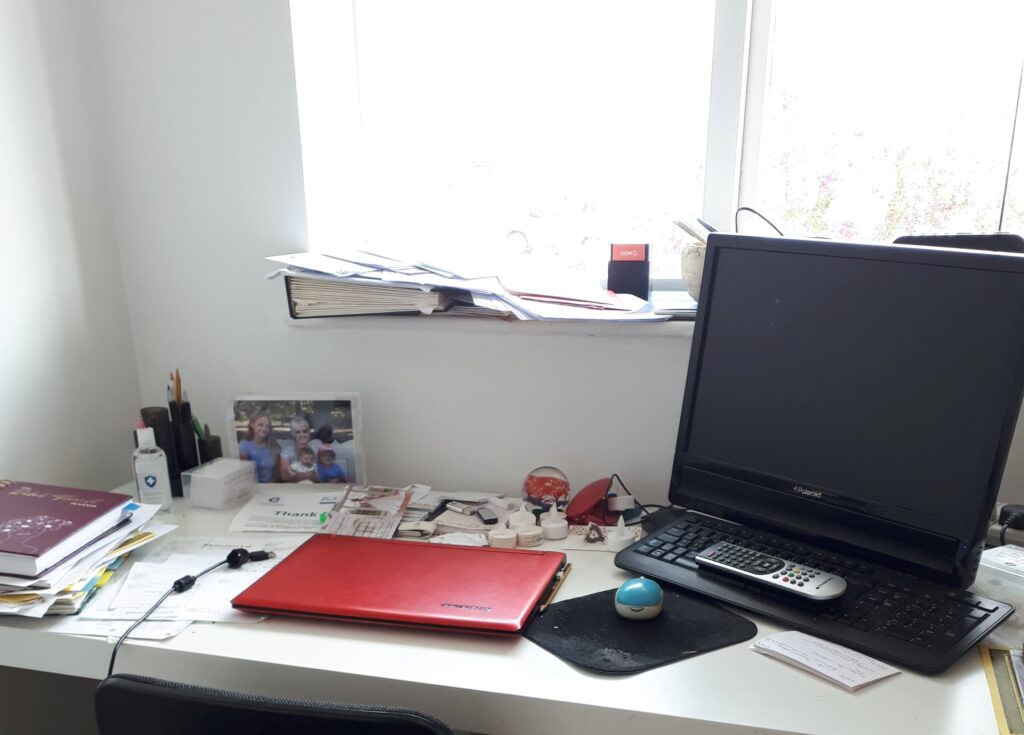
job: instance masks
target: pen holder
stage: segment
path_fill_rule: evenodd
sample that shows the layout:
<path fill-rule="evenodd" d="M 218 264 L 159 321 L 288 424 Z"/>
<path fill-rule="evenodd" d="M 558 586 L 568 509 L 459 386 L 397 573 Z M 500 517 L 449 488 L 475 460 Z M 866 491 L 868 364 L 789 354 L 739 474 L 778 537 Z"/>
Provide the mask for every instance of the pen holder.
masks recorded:
<path fill-rule="evenodd" d="M 222 457 L 221 440 L 219 436 L 213 435 L 208 435 L 206 439 L 199 439 L 197 443 L 200 463 L 204 464 L 214 459 Z"/>
<path fill-rule="evenodd" d="M 168 408 L 159 406 L 141 408 L 141 415 L 144 425 L 153 429 L 157 446 L 164 451 L 168 467 L 168 473 L 173 497 L 182 497 L 182 491 L 179 466 L 177 460 L 176 448 Z"/>
<path fill-rule="evenodd" d="M 183 420 L 181 422 L 174 425 L 177 434 L 176 438 L 179 449 L 179 466 L 182 471 L 189 470 L 197 466 L 201 462 L 197 453 L 196 438 L 192 425 Z"/>

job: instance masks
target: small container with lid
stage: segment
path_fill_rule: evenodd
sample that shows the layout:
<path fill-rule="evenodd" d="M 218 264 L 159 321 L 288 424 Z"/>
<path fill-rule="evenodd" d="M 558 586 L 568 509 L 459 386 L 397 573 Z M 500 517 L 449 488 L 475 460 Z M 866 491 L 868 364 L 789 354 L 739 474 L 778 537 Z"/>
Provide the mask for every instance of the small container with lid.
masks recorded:
<path fill-rule="evenodd" d="M 149 427 L 136 429 L 137 447 L 132 456 L 132 464 L 139 501 L 145 504 L 159 504 L 162 512 L 172 508 L 172 496 L 166 455 L 156 444 L 154 430 Z"/>

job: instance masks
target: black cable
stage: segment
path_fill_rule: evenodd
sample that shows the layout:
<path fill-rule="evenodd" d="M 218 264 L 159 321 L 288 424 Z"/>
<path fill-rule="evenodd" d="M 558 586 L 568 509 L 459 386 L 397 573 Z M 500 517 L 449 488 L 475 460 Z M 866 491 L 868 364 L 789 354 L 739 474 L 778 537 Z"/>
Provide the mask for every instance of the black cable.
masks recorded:
<path fill-rule="evenodd" d="M 649 504 L 641 504 L 641 508 L 649 513 L 651 512 L 646 510 L 649 508 L 654 508 L 657 510 L 666 510 L 669 506 L 647 503 Z"/>
<path fill-rule="evenodd" d="M 604 496 L 604 507 L 602 511 L 603 520 L 605 525 L 612 525 L 616 524 L 618 520 L 618 516 L 609 520 L 607 500 L 616 482 L 630 497 L 635 497 L 618 475 L 613 473 L 610 478 L 609 485 Z M 635 525 L 640 522 L 650 513 L 645 505 L 640 503 L 635 503 L 641 512 L 640 516 L 628 525 Z"/>
<path fill-rule="evenodd" d="M 260 561 L 275 557 L 275 553 L 271 551 L 257 551 L 251 552 L 243 548 L 235 548 L 223 559 L 195 575 L 187 575 L 175 581 L 172 585 L 151 607 L 122 634 L 115 644 L 110 659 L 107 676 L 111 676 L 118 651 L 120 647 L 130 634 L 142 623 L 173 593 L 182 593 L 192 588 L 197 580 L 221 566 L 226 564 L 230 568 L 237 568 L 250 561 Z"/>
<path fill-rule="evenodd" d="M 752 207 L 744 206 L 739 206 L 734 215 L 734 224 L 735 232 L 739 234 L 739 214 L 744 211 L 750 212 L 760 218 L 766 223 L 780 236 L 784 236 L 781 230 L 772 223 L 769 219 Z"/>
<path fill-rule="evenodd" d="M 1015 527 L 1014 524 L 1021 519 L 1022 515 L 1015 513 L 1007 517 L 1001 526 L 999 536 L 999 545 L 1005 545 L 1005 535 L 1008 528 Z"/>

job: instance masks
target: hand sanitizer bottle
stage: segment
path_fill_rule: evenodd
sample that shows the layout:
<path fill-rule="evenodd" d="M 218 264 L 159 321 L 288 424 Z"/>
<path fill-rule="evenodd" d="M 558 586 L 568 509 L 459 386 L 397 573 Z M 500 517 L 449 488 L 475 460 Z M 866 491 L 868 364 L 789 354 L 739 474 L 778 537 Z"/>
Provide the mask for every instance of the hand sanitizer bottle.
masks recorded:
<path fill-rule="evenodd" d="M 132 462 L 138 496 L 141 503 L 150 504 L 159 504 L 162 511 L 171 510 L 172 499 L 166 455 L 156 444 L 154 432 L 151 427 L 136 429 L 137 447 L 132 456 Z"/>

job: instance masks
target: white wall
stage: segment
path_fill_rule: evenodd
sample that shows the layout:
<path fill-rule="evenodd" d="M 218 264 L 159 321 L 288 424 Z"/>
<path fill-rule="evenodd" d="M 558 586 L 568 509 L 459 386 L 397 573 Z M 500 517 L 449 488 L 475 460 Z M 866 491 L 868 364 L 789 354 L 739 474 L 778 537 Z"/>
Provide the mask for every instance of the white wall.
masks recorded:
<path fill-rule="evenodd" d="M 631 487 L 652 500 L 665 498 L 691 327 L 685 324 L 606 327 L 386 318 L 346 320 L 294 326 L 287 321 L 283 283 L 263 279 L 274 268 L 263 257 L 305 249 L 302 175 L 287 1 L 104 2 L 102 21 L 108 103 L 105 128 L 110 139 L 112 190 L 145 402 L 161 403 L 168 370 L 180 368 L 195 411 L 221 432 L 227 432 L 227 404 L 232 395 L 289 391 L 357 391 L 362 398 L 367 466 L 371 481 L 390 485 L 421 481 L 439 488 L 518 491 L 528 470 L 552 463 L 566 471 L 574 488 L 614 471 Z"/>
<path fill-rule="evenodd" d="M 8 0 L 0 4 L 0 240 L 4 264 L 0 271 L 0 342 L 3 354 L 0 363 L 0 477 L 106 489 L 127 480 L 131 431 L 138 419 L 139 392 L 136 363 L 128 321 L 121 270 L 95 122 L 97 83 L 91 61 L 90 8 L 75 3 Z"/>
<path fill-rule="evenodd" d="M 114 341 L 112 352 L 83 348 L 77 359 L 97 366 L 96 391 L 74 382 L 76 370 L 55 367 L 40 347 L 32 368 L 17 365 L 6 406 L 30 394 L 41 408 L 18 412 L 21 426 L 60 421 L 65 400 L 49 400 L 54 390 L 78 397 L 78 425 L 98 411 L 106 417 L 101 437 L 90 433 L 86 452 L 114 465 L 110 485 L 126 481 L 130 434 L 114 426 L 122 413 L 134 413 L 140 404 L 162 403 L 167 372 L 180 367 L 196 413 L 224 434 L 229 399 L 249 393 L 358 391 L 363 400 L 365 449 L 371 481 L 389 484 L 421 481 L 442 488 L 516 491 L 529 468 L 552 463 L 566 470 L 574 487 L 613 471 L 650 503 L 665 499 L 691 328 L 688 324 L 612 326 L 383 318 L 293 323 L 286 318 L 282 283 L 262 278 L 273 267 L 261 258 L 305 247 L 302 179 L 287 1 L 98 0 L 86 7 L 67 1 L 30 12 L 28 3 L 3 6 L 17 26 L 1 48 L 21 76 L 0 78 L 7 106 L 53 83 L 40 70 L 56 64 L 65 71 L 60 104 L 73 107 L 56 123 L 43 101 L 27 105 L 22 130 L 0 121 L 3 144 L 37 153 L 16 168 L 29 178 L 45 174 L 48 148 L 82 148 L 75 167 L 53 165 L 52 183 L 32 200 L 38 213 L 45 202 L 48 217 L 19 215 L 20 227 L 52 227 L 49 203 L 74 198 L 66 209 L 63 258 L 82 260 L 67 275 L 92 297 L 74 317 Z M 31 335 L 74 334 L 54 312 L 40 312 L 26 327 L 5 322 L 9 344 L 31 343 Z M 124 312 L 106 269 L 118 267 L 111 241 L 117 233 L 138 372 L 131 375 Z M 1004 487 L 1023 498 L 1024 458 L 1014 450 Z M 88 120 L 89 100 L 96 100 L 103 146 L 90 149 Z M 101 57 L 98 80 L 75 62 L 91 49 Z M 19 281 L 43 284 L 56 253 Z M 36 235 L 31 243 L 42 259 L 53 238 Z M 48 46 L 38 41 L 38 13 L 46 13 Z M 104 190 L 98 156 L 109 163 L 109 198 Z M 0 429 L 12 450 L 25 432 Z M 91 38 L 86 18 L 96 19 L 97 38 Z M 77 442 L 63 441 L 62 451 L 79 451 Z"/>

